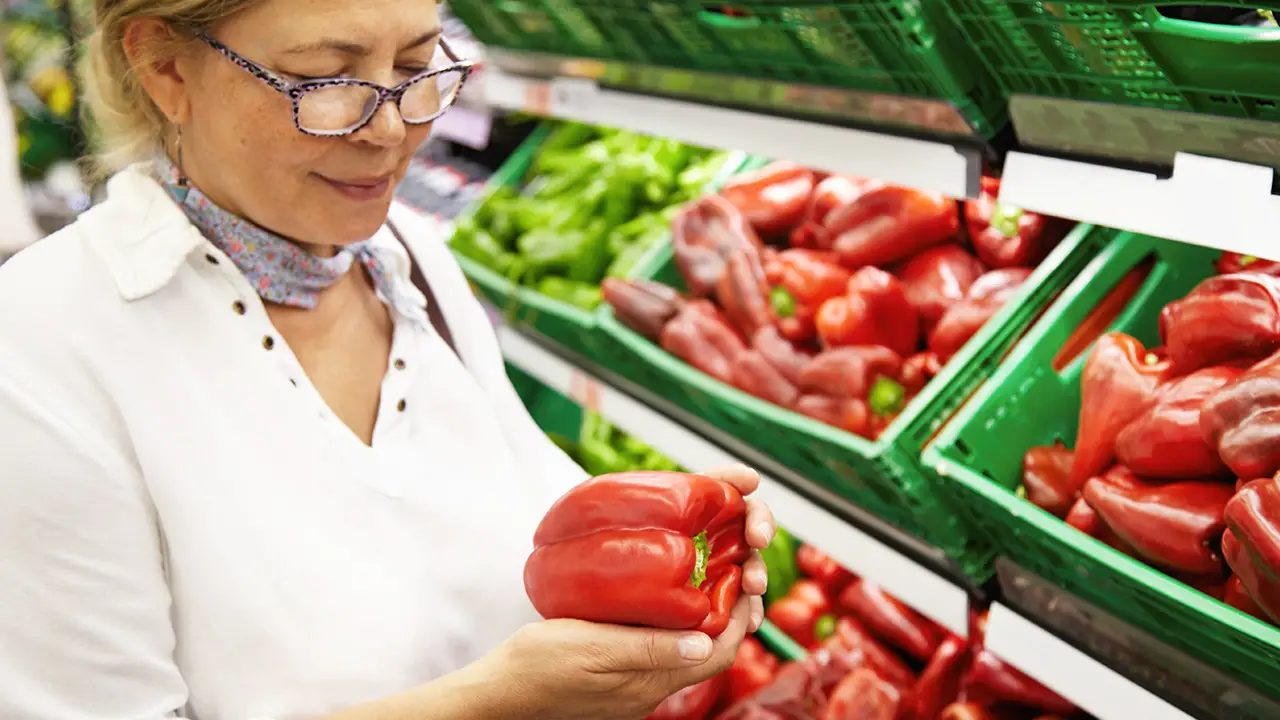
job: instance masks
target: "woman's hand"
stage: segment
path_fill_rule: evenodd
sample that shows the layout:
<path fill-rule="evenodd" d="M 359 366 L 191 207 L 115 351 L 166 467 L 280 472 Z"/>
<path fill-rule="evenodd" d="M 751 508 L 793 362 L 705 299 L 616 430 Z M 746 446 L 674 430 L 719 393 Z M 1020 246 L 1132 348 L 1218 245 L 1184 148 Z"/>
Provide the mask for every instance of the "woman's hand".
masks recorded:
<path fill-rule="evenodd" d="M 729 626 L 713 642 L 705 633 L 628 627 L 571 620 L 549 620 L 525 626 L 477 666 L 499 694 L 495 703 L 489 703 L 497 716 L 510 720 L 639 720 L 649 715 L 668 696 L 730 668 L 760 599 L 743 596 L 734 609 Z M 754 518 L 772 527 L 767 515 Z M 749 481 L 753 488 L 759 479 Z"/>
<path fill-rule="evenodd" d="M 749 599 L 750 617 L 748 632 L 754 632 L 762 623 L 764 614 L 762 597 L 767 587 L 767 570 L 759 551 L 768 547 L 776 532 L 776 523 L 769 508 L 760 500 L 747 498 L 746 538 L 749 545 L 754 549 L 751 557 L 743 566 L 742 592 Z M 736 487 L 743 496 L 748 496 L 759 487 L 760 477 L 757 472 L 743 465 L 736 465 L 700 473 L 728 483 Z"/>

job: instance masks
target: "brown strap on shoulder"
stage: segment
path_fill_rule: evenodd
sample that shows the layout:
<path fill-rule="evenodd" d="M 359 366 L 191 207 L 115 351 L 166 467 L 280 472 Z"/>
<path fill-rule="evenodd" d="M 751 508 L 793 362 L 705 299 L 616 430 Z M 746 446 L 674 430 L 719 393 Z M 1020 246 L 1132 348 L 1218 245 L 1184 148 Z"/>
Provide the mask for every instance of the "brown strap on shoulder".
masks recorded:
<path fill-rule="evenodd" d="M 426 310 L 430 322 L 433 327 L 454 353 L 461 359 L 449 328 L 443 316 L 442 310 L 416 259 L 413 251 L 395 225 L 388 218 L 387 225 L 393 235 L 404 247 L 408 255 L 410 263 L 410 278 L 412 283 L 426 299 Z"/>

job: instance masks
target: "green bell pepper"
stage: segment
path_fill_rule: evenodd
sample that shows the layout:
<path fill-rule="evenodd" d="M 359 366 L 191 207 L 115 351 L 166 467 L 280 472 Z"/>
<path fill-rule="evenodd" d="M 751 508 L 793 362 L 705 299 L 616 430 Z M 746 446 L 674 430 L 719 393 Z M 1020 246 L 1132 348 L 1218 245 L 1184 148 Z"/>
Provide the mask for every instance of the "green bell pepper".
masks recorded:
<path fill-rule="evenodd" d="M 768 584 L 764 599 L 766 605 L 786 595 L 800 575 L 796 563 L 797 541 L 783 528 L 778 526 L 771 544 L 760 553 L 766 564 Z"/>

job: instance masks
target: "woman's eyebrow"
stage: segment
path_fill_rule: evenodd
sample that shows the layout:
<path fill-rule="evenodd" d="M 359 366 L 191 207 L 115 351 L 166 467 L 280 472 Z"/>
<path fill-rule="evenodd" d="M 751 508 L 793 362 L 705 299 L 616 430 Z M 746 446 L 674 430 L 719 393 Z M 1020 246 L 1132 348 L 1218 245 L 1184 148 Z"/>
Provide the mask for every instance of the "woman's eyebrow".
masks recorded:
<path fill-rule="evenodd" d="M 285 50 L 283 54 L 290 55 L 303 54 L 320 50 L 327 50 L 355 56 L 367 56 L 371 51 L 367 46 L 343 40 L 331 38 L 324 38 L 319 40 L 297 45 Z M 401 48 L 402 51 L 417 48 L 430 42 L 441 34 L 441 29 L 437 27 L 423 34 Z"/>

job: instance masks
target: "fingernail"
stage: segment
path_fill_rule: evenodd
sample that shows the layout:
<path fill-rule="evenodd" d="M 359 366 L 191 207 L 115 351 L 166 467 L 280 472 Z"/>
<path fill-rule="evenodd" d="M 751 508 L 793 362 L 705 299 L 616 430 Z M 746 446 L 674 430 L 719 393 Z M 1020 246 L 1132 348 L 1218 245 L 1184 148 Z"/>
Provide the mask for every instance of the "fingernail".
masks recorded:
<path fill-rule="evenodd" d="M 754 632 L 761 627 L 763 619 L 763 611 L 753 611 L 751 618 L 751 631 Z"/>
<path fill-rule="evenodd" d="M 702 661 L 708 659 L 711 655 L 713 650 L 711 641 L 705 634 L 690 634 L 680 638 L 677 643 L 677 649 L 679 654 L 683 659 L 691 661 Z"/>
<path fill-rule="evenodd" d="M 757 531 L 764 539 L 766 546 L 770 544 L 774 536 L 775 528 L 770 523 L 762 522 L 756 526 Z"/>
<path fill-rule="evenodd" d="M 753 574 L 757 579 L 758 584 L 767 590 L 768 580 L 767 570 L 761 569 L 753 573 Z"/>

